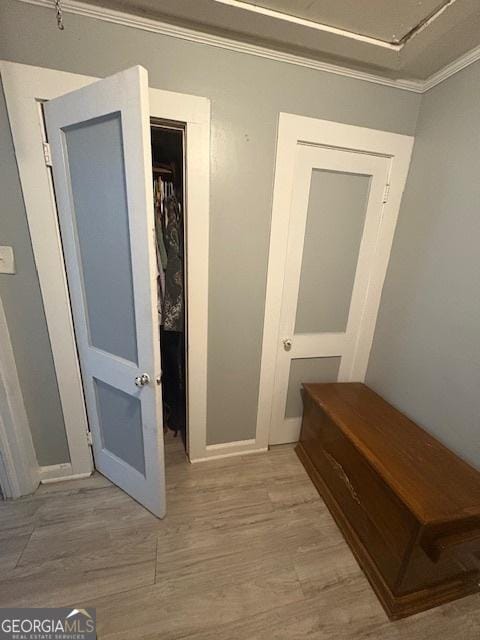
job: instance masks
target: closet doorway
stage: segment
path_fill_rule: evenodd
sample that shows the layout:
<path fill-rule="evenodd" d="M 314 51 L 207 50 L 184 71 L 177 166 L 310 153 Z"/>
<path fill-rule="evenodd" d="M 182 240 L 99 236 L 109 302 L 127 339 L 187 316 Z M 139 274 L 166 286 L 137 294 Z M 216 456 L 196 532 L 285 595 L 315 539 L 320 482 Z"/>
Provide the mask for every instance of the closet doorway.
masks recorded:
<path fill-rule="evenodd" d="M 18 163 L 65 419 L 71 461 L 56 469 L 40 470 L 40 477 L 76 477 L 89 475 L 93 467 L 89 438 L 96 468 L 158 516 L 165 514 L 164 425 L 178 433 L 192 461 L 206 457 L 206 354 L 208 283 L 209 101 L 203 98 L 150 89 L 146 70 L 138 66 L 100 81 L 70 74 L 2 62 L 1 69 L 16 152 L 28 138 L 32 153 Z M 176 365 L 175 395 L 166 384 L 166 367 L 161 362 L 161 333 L 176 332 L 177 338 L 163 343 Z M 174 270 L 160 256 L 159 238 L 168 255 L 177 258 Z M 33 168 L 41 150 L 44 168 Z M 186 384 L 187 370 L 195 384 Z M 155 203 L 153 186 L 160 187 Z M 168 397 L 168 406 L 163 407 L 162 396 Z M 176 288 L 166 286 L 169 276 Z M 184 224 L 186 209 L 191 218 Z"/>
<path fill-rule="evenodd" d="M 186 263 L 185 240 L 185 199 L 184 195 L 185 173 L 185 127 L 180 123 L 164 122 L 151 120 L 151 131 L 154 215 L 157 265 L 157 305 L 159 321 L 162 376 L 161 380 L 163 424 L 164 432 L 172 431 L 176 437 L 180 437 L 187 452 L 188 448 L 187 428 L 187 383 L 185 326 L 187 322 L 188 311 L 186 307 L 185 284 Z"/>

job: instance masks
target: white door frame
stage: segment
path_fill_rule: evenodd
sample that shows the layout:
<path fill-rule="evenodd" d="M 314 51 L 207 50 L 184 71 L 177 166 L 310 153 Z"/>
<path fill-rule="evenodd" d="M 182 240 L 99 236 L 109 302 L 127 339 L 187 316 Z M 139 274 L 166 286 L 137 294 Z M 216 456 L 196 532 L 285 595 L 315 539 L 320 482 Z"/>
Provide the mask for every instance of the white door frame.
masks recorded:
<path fill-rule="evenodd" d="M 0 69 L 29 227 L 52 350 L 70 455 L 70 462 L 40 469 L 40 478 L 44 480 L 76 477 L 90 474 L 93 468 L 92 456 L 87 441 L 88 427 L 59 230 L 50 170 L 46 165 L 43 150 L 45 135 L 40 103 L 93 83 L 97 78 L 8 62 L 0 60 Z M 188 339 L 187 367 L 192 384 L 188 384 L 188 448 L 191 461 L 208 457 L 206 439 L 208 299 L 209 196 L 210 130 L 210 101 L 205 98 L 154 89 L 149 89 L 151 118 L 186 123 L 186 196 L 187 218 L 186 223 Z"/>
<path fill-rule="evenodd" d="M 387 201 L 383 206 L 382 220 L 375 250 L 374 264 L 368 285 L 368 292 L 362 314 L 362 338 L 357 347 L 357 359 L 361 366 L 357 366 L 353 376 L 358 381 L 364 381 L 371 348 L 382 290 L 387 268 L 402 195 L 407 177 L 414 137 L 289 114 L 280 112 L 277 146 L 266 298 L 257 420 L 257 441 L 259 446 L 268 447 L 272 411 L 277 352 L 280 338 L 279 329 L 288 241 L 290 216 L 297 145 L 307 145 L 365 153 L 390 159 L 390 172 L 386 187 Z"/>
<path fill-rule="evenodd" d="M 0 298 L 0 487 L 5 498 L 15 498 L 32 493 L 37 487 L 40 481 L 38 470 L 38 465 L 23 399 L 12 346 L 2 303 Z"/>

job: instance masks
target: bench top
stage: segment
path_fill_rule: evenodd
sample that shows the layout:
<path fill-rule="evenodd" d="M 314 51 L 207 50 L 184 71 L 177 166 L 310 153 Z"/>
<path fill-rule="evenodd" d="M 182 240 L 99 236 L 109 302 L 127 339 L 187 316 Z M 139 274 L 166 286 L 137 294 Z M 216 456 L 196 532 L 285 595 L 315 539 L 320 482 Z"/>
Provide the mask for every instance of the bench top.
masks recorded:
<path fill-rule="evenodd" d="M 465 462 L 432 436 L 362 383 L 344 383 L 303 384 L 305 392 L 318 404 L 410 510 L 425 525 L 460 519 L 480 518 L 480 472 Z"/>

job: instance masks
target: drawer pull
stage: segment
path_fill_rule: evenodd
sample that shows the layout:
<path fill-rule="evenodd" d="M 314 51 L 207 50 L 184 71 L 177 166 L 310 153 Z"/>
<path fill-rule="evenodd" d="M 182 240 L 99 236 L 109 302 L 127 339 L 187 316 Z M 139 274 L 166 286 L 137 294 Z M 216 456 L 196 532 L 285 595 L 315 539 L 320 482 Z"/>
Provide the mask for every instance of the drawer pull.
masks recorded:
<path fill-rule="evenodd" d="M 324 453 L 339 476 L 343 481 L 350 493 L 353 499 L 361 506 L 360 500 L 358 495 L 355 490 L 348 476 L 341 465 L 332 455 L 325 451 Z"/>

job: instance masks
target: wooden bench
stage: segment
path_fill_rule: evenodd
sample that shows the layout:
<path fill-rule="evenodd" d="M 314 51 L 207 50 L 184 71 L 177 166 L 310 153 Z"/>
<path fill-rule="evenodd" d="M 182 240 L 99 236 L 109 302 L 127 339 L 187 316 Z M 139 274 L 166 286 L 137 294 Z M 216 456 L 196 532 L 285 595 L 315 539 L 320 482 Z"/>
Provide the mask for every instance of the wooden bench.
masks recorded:
<path fill-rule="evenodd" d="M 390 618 L 401 618 L 480 590 L 480 473 L 474 469 L 366 386 L 359 383 L 303 384 L 304 412 L 300 440 L 295 450 L 338 525 Z"/>

